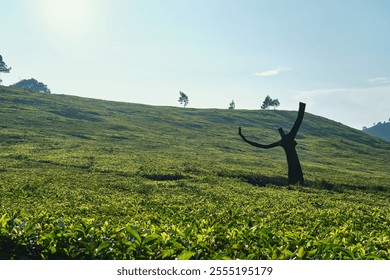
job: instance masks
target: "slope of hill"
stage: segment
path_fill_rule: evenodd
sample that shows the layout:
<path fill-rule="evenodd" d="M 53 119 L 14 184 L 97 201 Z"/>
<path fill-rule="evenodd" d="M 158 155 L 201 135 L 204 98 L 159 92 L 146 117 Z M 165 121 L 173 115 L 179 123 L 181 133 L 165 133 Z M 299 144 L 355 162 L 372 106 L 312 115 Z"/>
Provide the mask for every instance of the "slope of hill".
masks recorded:
<path fill-rule="evenodd" d="M 248 138 L 266 144 L 279 139 L 277 128 L 290 129 L 296 118 L 296 112 L 199 109 L 151 106 L 89 99 L 72 96 L 38 94 L 0 86 L 0 258 L 149 259 L 214 259 L 237 258 L 248 259 L 311 258 L 323 259 L 352 258 L 373 259 L 390 257 L 389 225 L 390 177 L 388 162 L 390 155 L 390 144 L 359 131 L 320 117 L 306 113 L 297 138 L 297 149 L 307 184 L 303 186 L 287 186 L 287 165 L 283 149 L 260 150 L 245 144 L 237 134 L 237 129 L 240 125 Z"/>
<path fill-rule="evenodd" d="M 366 129 L 363 131 L 372 136 L 374 136 L 380 138 L 386 141 L 390 142 L 390 123 L 382 123 Z"/>

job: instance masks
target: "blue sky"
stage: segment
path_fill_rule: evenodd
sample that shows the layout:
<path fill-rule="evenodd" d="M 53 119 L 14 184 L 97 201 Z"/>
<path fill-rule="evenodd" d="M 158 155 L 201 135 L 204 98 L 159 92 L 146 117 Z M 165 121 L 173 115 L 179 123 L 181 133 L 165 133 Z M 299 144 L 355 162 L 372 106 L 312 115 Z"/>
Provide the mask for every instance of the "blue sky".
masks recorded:
<path fill-rule="evenodd" d="M 2 21 L 0 41 L 0 52 L 5 62 L 13 68 L 9 74 L 0 74 L 4 85 L 13 84 L 21 79 L 34 78 L 47 84 L 54 93 L 74 95 L 95 98 L 158 105 L 181 106 L 177 101 L 181 90 L 189 96 L 189 108 L 227 108 L 233 99 L 237 109 L 259 109 L 266 95 L 279 99 L 281 105 L 278 109 L 297 110 L 299 101 L 306 102 L 308 112 L 326 117 L 359 129 L 379 121 L 389 121 L 390 115 L 390 1 L 370 0 L 321 1 L 243 0 L 163 0 L 18 0 L 12 1 L 0 0 L 0 17 Z"/>

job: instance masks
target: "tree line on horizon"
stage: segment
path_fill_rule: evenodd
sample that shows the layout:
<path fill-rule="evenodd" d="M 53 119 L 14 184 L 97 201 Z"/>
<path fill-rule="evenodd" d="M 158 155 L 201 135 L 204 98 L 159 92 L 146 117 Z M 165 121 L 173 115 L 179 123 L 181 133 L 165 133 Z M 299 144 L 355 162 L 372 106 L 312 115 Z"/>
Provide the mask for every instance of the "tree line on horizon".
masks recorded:
<path fill-rule="evenodd" d="M 382 122 L 380 122 L 380 121 L 376 123 L 374 122 L 372 127 L 379 126 L 385 124 L 390 123 L 390 117 L 387 122 L 386 120 Z M 367 130 L 369 128 L 365 126 L 364 125 L 363 130 Z"/>
<path fill-rule="evenodd" d="M 51 92 L 47 85 L 46 85 L 41 82 L 40 82 L 33 78 L 29 78 L 31 79 L 23 79 L 18 82 L 11 85 L 9 87 L 13 88 L 17 88 L 36 92 L 43 93 L 51 93 Z M 0 54 L 0 73 L 9 73 L 12 68 L 7 66 L 6 64 L 3 60 L 2 56 Z M 0 78 L 0 83 L 1 85 L 2 81 Z"/>
<path fill-rule="evenodd" d="M 9 86 L 9 87 L 14 88 L 18 88 L 31 91 L 42 93 L 51 93 L 51 92 L 47 85 L 33 78 L 28 79 L 24 79 L 20 81 Z M 275 110 L 280 104 L 279 99 L 272 99 L 268 94 L 259 109 L 266 110 L 271 107 Z M 183 105 L 184 108 L 189 104 L 189 99 L 188 95 L 181 91 L 179 91 L 179 97 L 178 102 Z M 3 60 L 2 56 L 0 54 L 0 73 L 9 73 L 12 68 L 7 66 L 7 65 Z M 234 100 L 229 103 L 228 109 L 233 110 L 236 106 Z M 0 78 L 0 84 L 3 82 Z"/>
<path fill-rule="evenodd" d="M 265 110 L 270 109 L 268 108 L 273 107 L 274 111 L 280 104 L 280 103 L 278 99 L 273 99 L 268 95 L 267 95 L 264 100 L 260 108 L 260 109 Z M 179 98 L 178 102 L 184 106 L 182 107 L 186 107 L 188 105 L 189 101 L 188 95 L 181 91 L 179 91 Z M 231 110 L 235 109 L 235 102 L 233 99 L 229 104 L 229 105 L 228 109 Z"/>

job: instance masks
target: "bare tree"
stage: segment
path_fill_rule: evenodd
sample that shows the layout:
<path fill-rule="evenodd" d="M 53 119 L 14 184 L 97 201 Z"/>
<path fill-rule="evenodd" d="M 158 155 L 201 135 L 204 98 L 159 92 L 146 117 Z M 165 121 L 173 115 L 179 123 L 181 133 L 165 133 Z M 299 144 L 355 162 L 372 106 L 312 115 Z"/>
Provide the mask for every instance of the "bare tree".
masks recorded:
<path fill-rule="evenodd" d="M 304 179 L 302 170 L 300 162 L 295 148 L 297 144 L 295 140 L 298 131 L 303 119 L 306 104 L 301 102 L 299 104 L 299 109 L 297 118 L 290 132 L 286 134 L 282 128 L 279 128 L 278 130 L 281 137 L 281 140 L 271 144 L 265 145 L 253 142 L 246 139 L 242 133 L 241 127 L 239 127 L 239 134 L 245 142 L 249 144 L 258 148 L 268 149 L 280 146 L 285 150 L 288 166 L 288 184 L 304 184 Z"/>

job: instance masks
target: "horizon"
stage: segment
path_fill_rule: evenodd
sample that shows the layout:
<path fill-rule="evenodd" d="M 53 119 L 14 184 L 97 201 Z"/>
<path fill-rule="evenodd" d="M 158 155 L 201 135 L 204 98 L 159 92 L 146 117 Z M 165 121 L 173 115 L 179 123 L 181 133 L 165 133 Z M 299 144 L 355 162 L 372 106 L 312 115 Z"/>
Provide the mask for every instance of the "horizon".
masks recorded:
<path fill-rule="evenodd" d="M 212 107 L 198 108 L 180 105 L 179 106 L 175 105 L 157 105 L 142 103 L 133 102 L 125 101 L 121 101 L 106 99 L 97 98 L 77 95 L 73 95 L 58 93 L 46 93 L 34 92 L 43 95 L 52 95 L 70 97 L 82 98 L 100 101 L 105 102 L 111 102 L 128 104 L 135 105 L 155 107 L 159 107 L 172 108 L 187 110 L 218 110 L 233 111 L 228 108 L 220 108 Z M 362 131 L 373 128 L 379 125 L 390 124 L 390 120 L 388 121 L 386 120 L 382 122 L 375 123 L 368 127 L 364 127 L 361 129 L 352 127 L 345 124 L 332 119 L 325 116 L 321 116 L 314 114 L 310 112 L 305 109 L 305 114 L 311 114 L 318 117 L 324 118 L 357 130 Z M 296 109 L 280 109 L 274 108 L 260 109 L 262 108 L 252 109 L 242 108 L 234 109 L 234 111 L 285 111 L 298 112 L 299 104 L 298 104 Z M 17 90 L 21 88 L 19 88 L 13 88 Z M 0 84 L 0 86 L 5 86 L 3 85 Z M 9 87 L 8 85 L 4 87 Z M 307 105 L 306 103 L 303 104 Z M 31 90 L 26 90 L 29 91 Z M 30 91 L 33 92 L 35 91 Z"/>
<path fill-rule="evenodd" d="M 371 1 L 328 1 L 324 3 L 280 1 L 187 1 L 171 0 L 162 2 L 150 0 L 146 1 L 64 0 L 1 1 L 2 7 L 0 15 L 4 21 L 0 47 L 0 54 L 6 64 L 13 68 L 9 74 L 1 74 L 2 85 L 11 85 L 23 79 L 34 78 L 47 85 L 53 93 L 114 101 L 161 106 L 181 106 L 178 101 L 180 90 L 188 95 L 190 108 L 209 109 L 227 109 L 231 100 L 235 101 L 236 109 L 258 110 L 267 94 L 280 101 L 279 110 L 297 110 L 299 101 L 307 103 L 307 112 L 330 119 L 360 130 L 365 126 L 370 127 L 375 123 L 386 121 L 390 118 L 390 54 L 388 50 L 390 39 L 384 36 L 390 27 L 390 20 L 386 12 L 390 7 L 390 2 L 381 0 Z"/>

